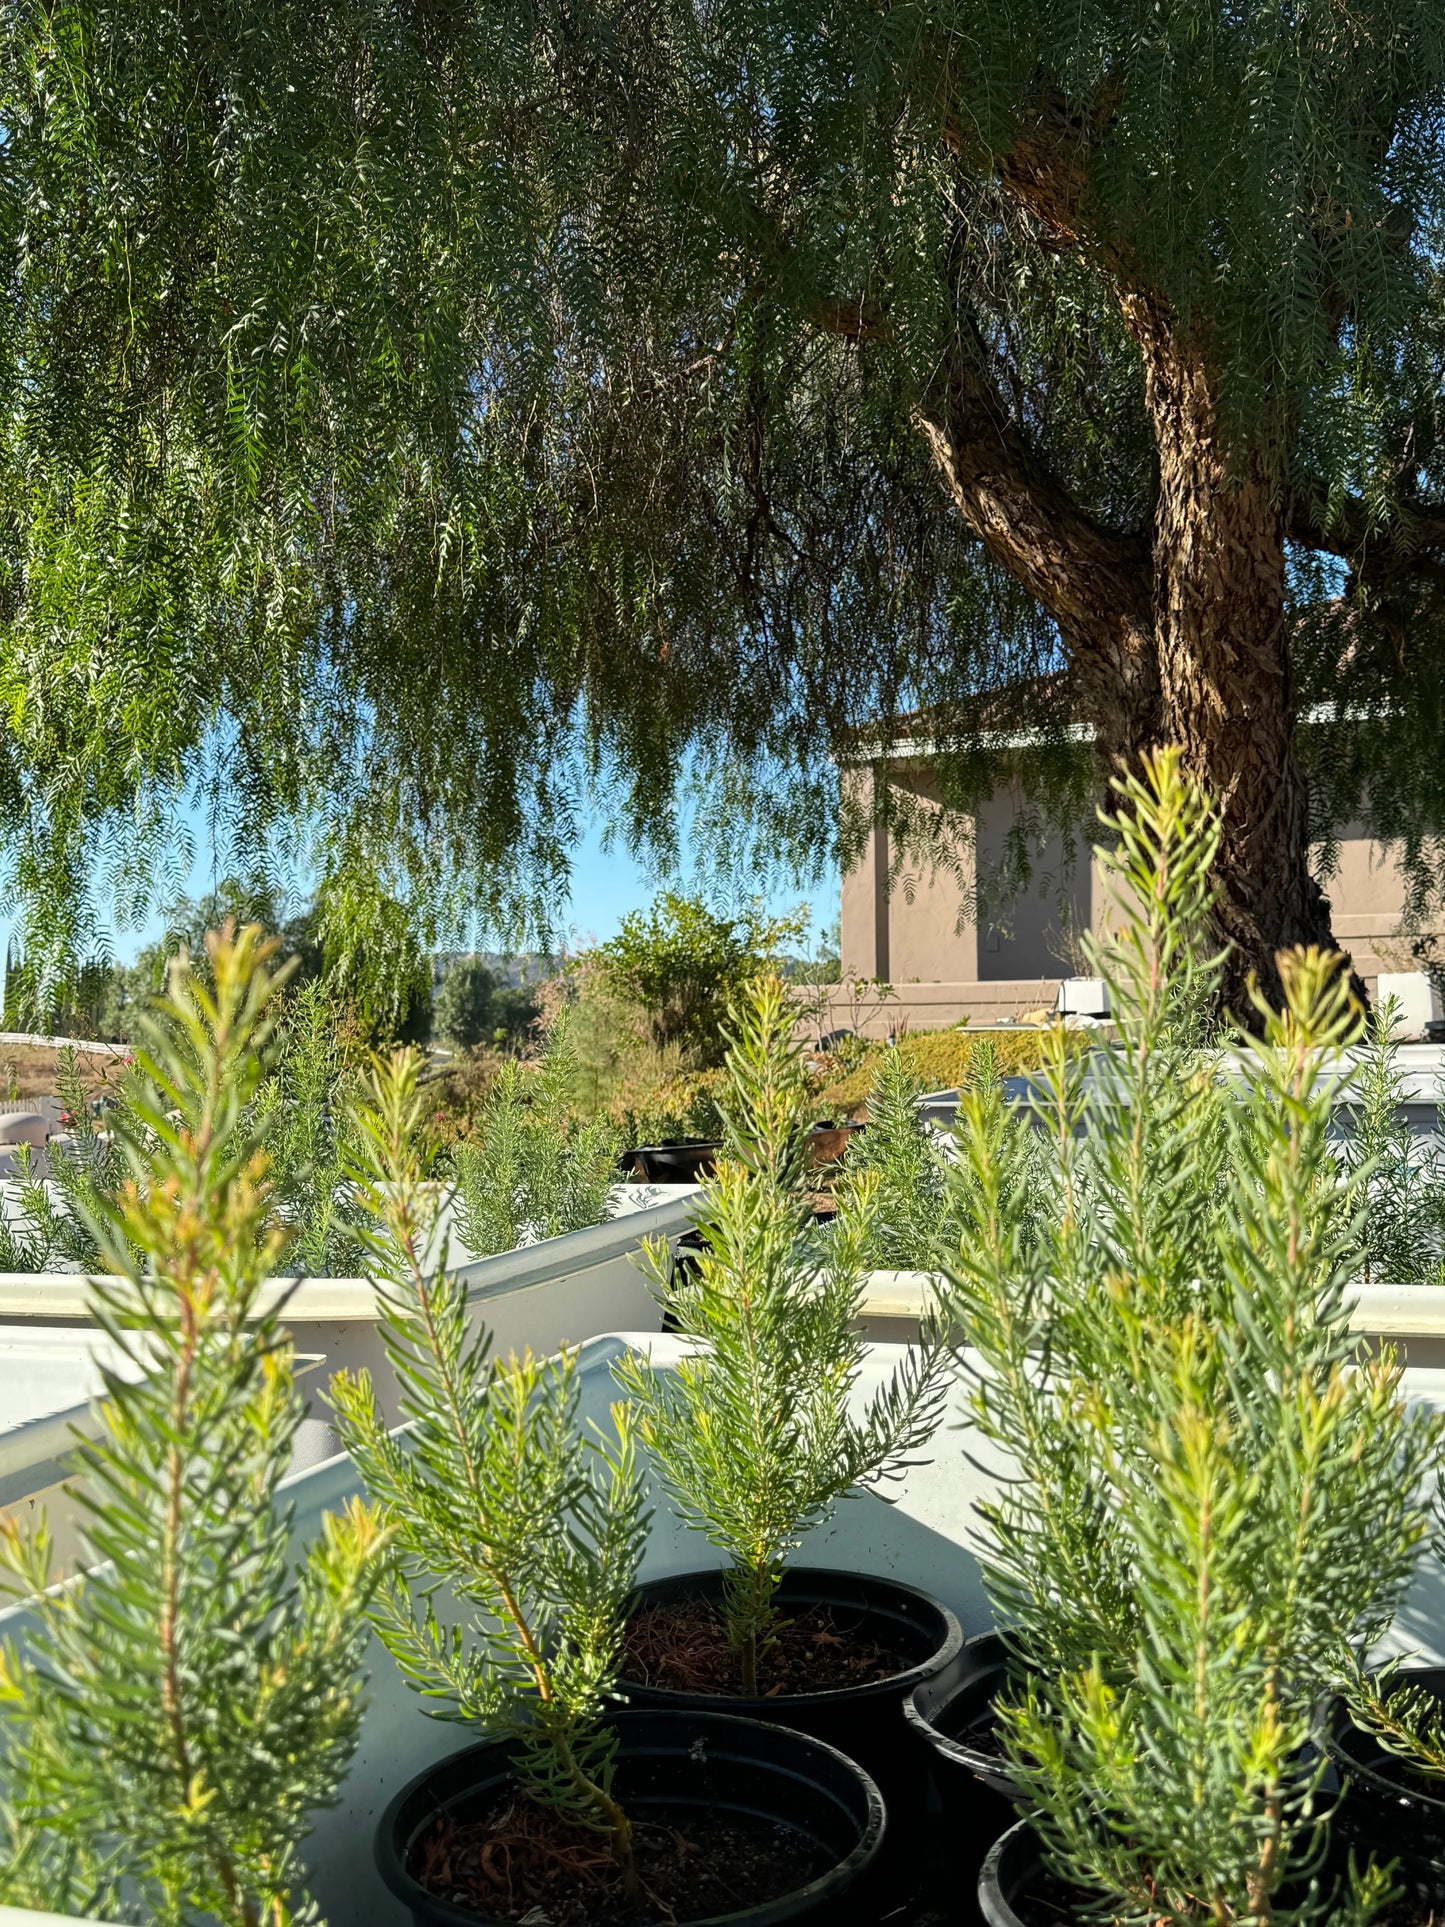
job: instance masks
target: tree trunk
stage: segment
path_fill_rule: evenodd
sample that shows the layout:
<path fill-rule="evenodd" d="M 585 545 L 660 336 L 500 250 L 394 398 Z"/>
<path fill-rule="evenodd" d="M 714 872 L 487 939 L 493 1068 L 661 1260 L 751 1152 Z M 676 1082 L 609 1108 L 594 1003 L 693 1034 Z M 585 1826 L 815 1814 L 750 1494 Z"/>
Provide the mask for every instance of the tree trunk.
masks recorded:
<path fill-rule="evenodd" d="M 1217 389 L 1200 346 L 1181 337 L 1168 316 L 1139 296 L 1124 301 L 1125 318 L 1144 355 L 1146 392 L 1159 458 L 1159 490 L 1154 533 L 1154 606 L 1160 685 L 1160 737 L 1182 747 L 1187 767 L 1205 782 L 1223 810 L 1223 835 L 1217 867 L 1220 930 L 1232 946 L 1224 997 L 1236 1015 L 1250 1021 L 1249 977 L 1273 1003 L 1281 996 L 1275 953 L 1298 944 L 1334 945 L 1328 900 L 1309 872 L 1308 790 L 1294 750 L 1295 704 L 1285 606 L 1285 530 L 1283 504 L 1258 467 L 1231 474 L 1227 444 L 1219 429 Z"/>
<path fill-rule="evenodd" d="M 1120 289 L 1120 309 L 1141 350 L 1160 475 L 1152 535 L 1109 530 L 1081 510 L 1040 464 L 982 369 L 955 343 L 928 408 L 917 419 L 954 505 L 987 550 L 1050 614 L 1068 651 L 1079 718 L 1094 723 L 1105 760 L 1133 762 L 1147 746 L 1173 742 L 1222 807 L 1223 833 L 1217 868 L 1220 934 L 1232 946 L 1223 994 L 1230 1011 L 1251 1026 L 1258 1020 L 1248 991 L 1251 976 L 1271 1003 L 1281 998 L 1276 952 L 1303 943 L 1335 948 L 1328 900 L 1309 872 L 1308 790 L 1294 749 L 1295 701 L 1285 602 L 1286 507 L 1259 467 L 1236 469 L 1219 416 L 1218 386 L 1201 343 L 1181 330 L 1165 304 L 1146 293 Z"/>
<path fill-rule="evenodd" d="M 955 506 L 991 557 L 1017 580 L 1055 622 L 1071 654 L 1074 687 L 1086 719 L 1099 728 L 1112 753 L 1132 759 L 1155 741 L 1160 691 L 1150 592 L 1150 555 L 1146 535 L 1109 531 L 1073 504 L 1051 476 L 1031 459 L 1027 446 L 977 368 L 955 344 L 929 411 L 920 411 L 917 422 Z"/>

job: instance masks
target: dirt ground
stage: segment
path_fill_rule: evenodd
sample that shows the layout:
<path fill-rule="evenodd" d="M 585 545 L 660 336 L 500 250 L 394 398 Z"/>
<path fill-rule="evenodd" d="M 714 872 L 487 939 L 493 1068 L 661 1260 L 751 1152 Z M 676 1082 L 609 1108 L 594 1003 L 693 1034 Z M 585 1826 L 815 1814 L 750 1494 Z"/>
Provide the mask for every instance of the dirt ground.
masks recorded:
<path fill-rule="evenodd" d="M 58 1095 L 57 1060 L 60 1052 L 55 1048 L 0 1043 L 0 1098 L 35 1098 Z M 88 1092 L 95 1094 L 109 1087 L 117 1079 L 122 1058 L 76 1051 L 75 1056 L 76 1067 Z"/>

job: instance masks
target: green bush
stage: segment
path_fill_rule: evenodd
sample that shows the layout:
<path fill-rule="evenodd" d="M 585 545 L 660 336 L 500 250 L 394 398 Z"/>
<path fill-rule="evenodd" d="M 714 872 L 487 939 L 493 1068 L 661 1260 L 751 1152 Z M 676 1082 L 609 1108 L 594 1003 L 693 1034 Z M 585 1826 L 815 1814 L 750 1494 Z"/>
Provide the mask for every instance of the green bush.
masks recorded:
<path fill-rule="evenodd" d="M 345 1134 L 352 1037 L 325 982 L 313 978 L 291 995 L 277 994 L 265 1074 L 255 1085 L 246 1125 L 266 1147 L 272 1225 L 283 1225 L 288 1235 L 288 1264 L 309 1275 L 348 1275 L 359 1253 L 351 1228 L 356 1215 L 345 1176 Z M 39 1179 L 26 1146 L 17 1153 L 18 1200 L 0 1211 L 0 1270 L 41 1273 L 63 1259 L 93 1270 L 100 1259 L 94 1220 L 114 1207 L 127 1170 L 120 1143 L 134 1127 L 130 1097 L 136 1079 L 129 1071 L 118 1080 L 116 1101 L 98 1121 L 93 1115 L 72 1051 L 62 1050 L 59 1061 L 60 1092 L 71 1120 L 72 1145 L 53 1140 L 47 1148 L 50 1186 Z M 210 968 L 208 951 L 206 971 L 190 970 L 188 981 L 207 984 Z M 150 996 L 140 1026 L 149 1026 L 158 1001 Z"/>
<path fill-rule="evenodd" d="M 1362 1070 L 1354 1085 L 1354 1130 L 1343 1146 L 1346 1165 L 1365 1178 L 1362 1236 L 1365 1283 L 1408 1285 L 1445 1283 L 1445 1159 L 1435 1138 L 1417 1140 L 1398 1112 L 1406 1094 L 1399 1064 L 1399 1045 L 1394 1038 L 1395 1006 L 1393 998 L 1373 1012 Z"/>
<path fill-rule="evenodd" d="M 135 1370 L 105 1373 L 98 1437 L 79 1448 L 87 1501 L 82 1582 L 50 1589 L 48 1535 L 0 1520 L 0 1560 L 18 1592 L 37 1596 L 24 1661 L 9 1647 L 0 1656 L 7 1798 L 0 1826 L 0 1901 L 169 1927 L 236 1927 L 313 1918 L 298 1883 L 297 1848 L 315 1809 L 334 1801 L 359 1736 L 364 1613 L 379 1567 L 375 1521 L 360 1507 L 326 1520 L 323 1535 L 293 1564 L 290 1511 L 281 1492 L 303 1410 L 279 1307 L 264 1291 L 284 1252 L 253 1103 L 275 999 L 256 928 L 208 942 L 206 975 L 177 975 L 140 1048 L 125 1149 L 128 1182 L 98 1212 L 97 1233 L 108 1278 L 96 1281 L 91 1315 Z"/>
<path fill-rule="evenodd" d="M 469 1251 L 478 1257 L 513 1250 L 526 1237 L 546 1238 L 604 1221 L 620 1145 L 616 1129 L 606 1118 L 579 1119 L 575 1100 L 576 1063 L 569 1042 L 566 1012 L 553 1028 L 546 1053 L 536 1064 L 503 1063 L 468 1135 L 457 1142 L 452 1154 L 458 1232 Z"/>
<path fill-rule="evenodd" d="M 514 986 L 501 980 L 478 957 L 458 957 L 448 967 L 433 1005 L 433 1035 L 457 1048 L 468 1049 L 484 1044 L 517 1045 L 538 1017 L 539 1005 L 535 989 L 526 985 Z"/>
<path fill-rule="evenodd" d="M 1217 817 L 1168 751 L 1125 786 L 1115 849 L 1101 855 L 1120 901 L 1138 906 L 1116 942 L 1095 952 L 1126 1047 L 1085 1093 L 1058 1030 L 1047 1035 L 1045 1130 L 1012 1115 L 993 1083 L 963 1093 L 953 1194 L 962 1232 L 951 1263 L 951 1306 L 967 1346 L 972 1427 L 1015 1468 L 982 1513 L 985 1581 L 1015 1664 L 999 1713 L 1014 1778 L 1053 1872 L 1078 1893 L 1080 1917 L 1179 1924 L 1359 1919 L 1384 1894 L 1382 1875 L 1338 1898 L 1310 1886 L 1324 1843 L 1323 1765 L 1305 1751 L 1345 1655 L 1367 1652 L 1389 1626 L 1429 1532 L 1428 1495 L 1440 1466 L 1442 1419 L 1405 1405 L 1398 1357 L 1361 1355 L 1350 1330 L 1349 1287 L 1359 1268 L 1360 1176 L 1343 1171 L 1330 1138 L 1331 1106 L 1343 1091 L 1327 1067 L 1359 1022 L 1336 956 L 1301 950 L 1279 958 L 1286 1010 L 1259 1009 L 1264 1031 L 1235 1091 L 1220 1073 L 1207 1018 L 1224 960 L 1209 949 Z M 1039 1147 L 1048 1154 L 1051 1182 L 1040 1199 Z"/>
<path fill-rule="evenodd" d="M 942 1416 L 950 1361 L 939 1334 L 929 1328 L 855 1417 L 845 1394 L 860 1372 L 865 1346 L 859 1316 L 867 1269 L 864 1255 L 875 1186 L 870 1176 L 841 1189 L 838 1220 L 824 1231 L 808 1210 L 807 1087 L 784 986 L 775 978 L 760 980 L 734 1010 L 724 1097 L 725 1152 L 705 1186 L 697 1221 L 706 1241 L 691 1278 L 674 1283 L 665 1240 L 647 1247 L 655 1284 L 680 1335 L 697 1343 L 667 1374 L 631 1353 L 615 1367 L 616 1381 L 633 1402 L 638 1432 L 681 1518 L 727 1555 L 725 1610 L 744 1695 L 754 1696 L 765 1678 L 775 1593 L 785 1558 L 852 1488 L 882 1482 L 928 1441 Z"/>
<path fill-rule="evenodd" d="M 878 1057 L 868 1101 L 869 1128 L 852 1136 L 845 1157 L 845 1174 L 871 1177 L 876 1189 L 866 1255 L 871 1267 L 891 1269 L 930 1269 L 941 1248 L 944 1213 L 944 1162 L 933 1135 L 917 1107 L 923 1085 L 906 1057 L 895 1048 Z"/>
<path fill-rule="evenodd" d="M 278 1215 L 291 1234 L 289 1261 L 297 1272 L 315 1276 L 350 1276 L 361 1253 L 354 1231 L 358 1213 L 346 1173 L 349 1102 L 352 1078 L 347 1059 L 352 1041 L 324 981 L 313 978 L 287 1001 L 279 1017 L 270 1075 L 256 1095 L 258 1127 L 270 1158 Z"/>
<path fill-rule="evenodd" d="M 893 1048 L 926 1092 L 964 1087 L 972 1077 L 980 1047 L 991 1051 L 995 1075 L 1012 1076 L 1037 1070 L 1044 1063 L 1049 1046 L 1047 1030 L 1023 1026 L 1017 1030 L 972 1034 L 963 1029 L 905 1033 Z M 820 1113 L 841 1118 L 866 1116 L 868 1098 L 880 1056 L 888 1047 L 880 1043 L 869 1046 L 861 1061 L 841 1077 L 822 1080 L 818 1093 Z M 1065 1051 L 1079 1055 L 1100 1042 L 1097 1035 L 1085 1031 L 1063 1031 Z"/>
<path fill-rule="evenodd" d="M 615 992 L 639 1010 L 643 1033 L 657 1048 L 675 1044 L 689 1052 L 699 1068 L 719 1065 L 726 1047 L 721 1030 L 730 1003 L 748 982 L 776 963 L 781 946 L 804 935 L 809 918 L 806 906 L 785 918 L 770 918 L 755 908 L 735 918 L 715 913 L 699 898 L 665 890 L 646 912 L 633 912 L 624 919 L 618 935 L 592 952 L 592 962 Z"/>
<path fill-rule="evenodd" d="M 631 1878 L 631 1827 L 610 1792 L 615 1740 L 600 1723 L 618 1667 L 624 1617 L 647 1532 L 625 1408 L 615 1408 L 613 1440 L 580 1431 L 575 1350 L 548 1360 L 494 1361 L 485 1329 L 473 1323 L 465 1286 L 444 1268 L 428 1270 L 417 1259 L 437 1243 L 437 1194 L 423 1179 L 416 1144 L 420 1113 L 414 1056 L 399 1052 L 377 1069 L 359 1112 L 358 1180 L 370 1220 L 366 1243 L 378 1289 L 383 1341 L 411 1430 L 404 1445 L 387 1429 L 369 1373 L 337 1373 L 332 1388 L 339 1426 L 392 1543 L 392 1561 L 371 1618 L 407 1683 L 429 1701 L 433 1715 L 521 1741 L 520 1779 L 530 1797 L 606 1837 L 623 1877 Z M 473 1614 L 466 1630 L 441 1628 L 431 1598 L 441 1583 Z"/>
<path fill-rule="evenodd" d="M 622 1086 L 607 1103 L 604 1114 L 616 1128 L 624 1148 L 684 1139 L 718 1139 L 724 1126 L 718 1099 L 724 1074 L 717 1070 L 690 1072 L 678 1071 L 655 1082 L 642 1078 Z"/>
<path fill-rule="evenodd" d="M 46 1153 L 50 1184 L 37 1174 L 29 1146 L 17 1147 L 14 1158 L 18 1197 L 0 1205 L 0 1271 L 42 1273 L 66 1260 L 86 1271 L 96 1270 L 101 1259 L 95 1220 L 114 1204 L 128 1168 L 118 1135 L 132 1122 L 127 1094 L 135 1079 L 129 1070 L 119 1079 L 118 1098 L 101 1124 L 93 1115 L 73 1050 L 67 1047 L 58 1054 L 58 1089 L 71 1123 L 71 1147 L 52 1139 Z"/>

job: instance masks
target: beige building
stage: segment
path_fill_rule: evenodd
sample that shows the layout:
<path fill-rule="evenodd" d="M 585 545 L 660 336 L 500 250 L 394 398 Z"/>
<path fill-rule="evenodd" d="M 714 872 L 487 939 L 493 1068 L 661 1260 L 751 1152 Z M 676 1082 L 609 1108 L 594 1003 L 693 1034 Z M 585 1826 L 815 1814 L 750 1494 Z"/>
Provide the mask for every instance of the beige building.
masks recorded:
<path fill-rule="evenodd" d="M 903 1022 L 915 1029 L 1005 1020 L 1054 1004 L 1061 978 L 1084 973 L 1081 934 L 1108 927 L 1108 907 L 1092 848 L 1094 829 L 1082 824 L 1077 839 L 1078 861 L 1067 871 L 1063 838 L 1055 832 L 1033 850 L 1034 881 L 1026 892 L 982 922 L 977 913 L 975 878 L 998 864 L 1022 803 L 1018 791 L 1002 786 L 962 831 L 958 866 L 906 866 L 891 882 L 887 830 L 875 826 L 860 862 L 842 878 L 841 949 L 844 979 L 879 978 L 892 985 L 896 996 L 880 1005 L 844 995 L 835 1001 L 834 1022 L 878 1035 Z M 1325 886 L 1332 903 L 1334 930 L 1372 993 L 1379 972 L 1422 968 L 1400 926 L 1406 892 L 1396 850 L 1347 825 Z M 843 771 L 844 782 L 870 785 L 881 780 L 908 791 L 923 808 L 938 806 L 926 759 L 906 754 L 883 765 Z"/>

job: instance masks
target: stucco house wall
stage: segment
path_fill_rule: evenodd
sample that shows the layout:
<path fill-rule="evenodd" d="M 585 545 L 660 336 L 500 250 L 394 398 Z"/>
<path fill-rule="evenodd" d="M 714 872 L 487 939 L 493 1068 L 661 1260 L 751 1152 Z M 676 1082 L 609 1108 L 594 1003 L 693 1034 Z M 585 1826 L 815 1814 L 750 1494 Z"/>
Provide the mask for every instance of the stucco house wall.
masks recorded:
<path fill-rule="evenodd" d="M 1004 785 L 955 834 L 958 865 L 903 867 L 891 883 L 888 832 L 876 821 L 861 858 L 842 879 L 841 946 L 844 979 L 879 978 L 892 985 L 895 996 L 860 1015 L 856 1000 L 840 994 L 830 1021 L 880 1036 L 897 1027 L 938 1028 L 962 1021 L 1002 1022 L 1053 1004 L 1061 977 L 1080 973 L 1080 935 L 1107 927 L 1113 913 L 1096 860 L 1089 855 L 1093 827 L 1080 825 L 1077 861 L 1069 872 L 1061 835 L 1045 837 L 1034 852 L 1034 881 L 1026 892 L 979 924 L 974 879 L 997 864 L 1022 802 L 1018 792 Z M 1335 932 L 1371 992 L 1380 971 L 1421 968 L 1400 928 L 1407 893 L 1397 847 L 1376 842 L 1350 823 L 1339 838 L 1332 870 L 1322 881 L 1331 899 Z M 937 793 L 925 764 L 894 764 L 885 779 L 908 790 L 926 807 L 937 808 Z M 843 782 L 862 787 L 865 802 L 882 774 L 867 766 L 841 771 Z"/>

